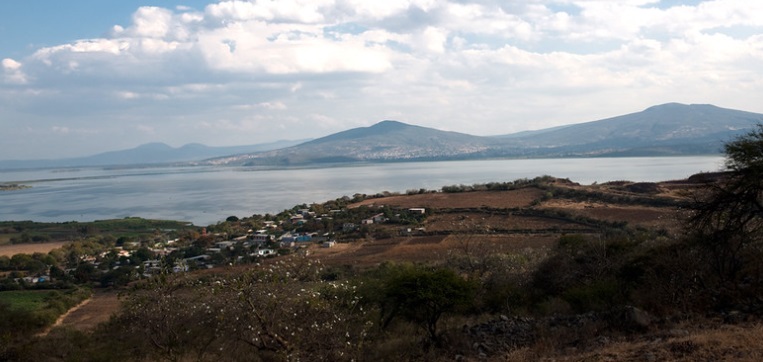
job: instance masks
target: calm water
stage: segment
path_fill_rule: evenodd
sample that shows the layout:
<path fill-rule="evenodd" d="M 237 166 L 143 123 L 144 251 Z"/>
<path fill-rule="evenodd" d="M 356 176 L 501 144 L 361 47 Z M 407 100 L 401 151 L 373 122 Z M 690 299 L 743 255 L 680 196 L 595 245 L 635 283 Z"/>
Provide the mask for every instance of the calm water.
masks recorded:
<path fill-rule="evenodd" d="M 88 221 L 132 216 L 189 221 L 197 225 L 214 224 L 232 215 L 243 217 L 255 214 L 276 213 L 302 203 L 321 202 L 356 193 L 372 194 L 383 191 L 404 192 L 410 189 L 438 189 L 447 185 L 510 181 L 544 175 L 568 178 L 583 184 L 620 180 L 643 181 L 661 181 L 685 178 L 698 172 L 717 171 L 722 167 L 723 158 L 719 156 L 692 157 L 556 159 L 463 161 L 379 164 L 344 167 L 267 170 L 247 168 L 201 167 L 113 169 L 91 168 L 66 170 L 0 171 L 0 183 L 17 182 L 33 186 L 25 190 L 0 192 L 0 220 L 67 221 Z"/>

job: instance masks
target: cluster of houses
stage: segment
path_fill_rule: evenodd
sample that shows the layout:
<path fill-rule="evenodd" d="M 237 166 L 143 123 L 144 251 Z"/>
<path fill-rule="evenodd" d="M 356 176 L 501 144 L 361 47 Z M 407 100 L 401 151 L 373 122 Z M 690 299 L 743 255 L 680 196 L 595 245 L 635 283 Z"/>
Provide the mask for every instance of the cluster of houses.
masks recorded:
<path fill-rule="evenodd" d="M 218 241 L 204 250 L 203 254 L 170 261 L 168 257 L 174 252 L 181 250 L 176 239 L 158 243 L 149 248 L 155 259 L 145 260 L 139 265 L 122 265 L 120 261 L 110 268 L 114 270 L 125 267 L 142 271 L 142 275 L 146 277 L 167 272 L 178 273 L 196 269 L 212 268 L 217 265 L 241 262 L 244 258 L 250 261 L 257 258 L 278 256 L 280 250 L 297 251 L 311 244 L 319 244 L 326 248 L 334 247 L 335 241 L 327 234 L 287 231 L 276 238 L 276 229 L 282 226 L 274 221 L 264 221 L 262 230 L 248 230 L 245 235 L 228 240 Z M 290 216 L 288 222 L 295 226 L 302 225 L 311 219 L 331 218 L 342 210 L 332 210 L 317 218 L 315 212 L 302 208 Z M 133 251 L 141 247 L 139 242 L 128 242 L 122 247 L 116 247 L 116 257 L 122 261 L 133 257 Z M 80 256 L 80 263 L 92 264 L 96 269 L 100 269 L 99 260 L 103 260 L 114 250 L 109 250 L 97 255 Z M 380 224 L 388 221 L 384 213 L 379 213 L 360 221 L 360 225 Z M 23 277 L 23 282 L 30 284 L 42 283 L 52 279 L 47 275 Z M 423 228 L 414 229 L 404 228 L 399 234 L 405 235 L 424 232 Z M 342 229 L 346 232 L 354 231 L 359 226 L 354 223 L 344 223 Z M 425 214 L 425 208 L 410 208 L 409 212 Z M 206 229 L 202 229 L 202 235 L 206 235 Z M 17 282 L 22 282 L 22 278 L 18 278 Z"/>
<path fill-rule="evenodd" d="M 305 247 L 309 244 L 320 243 L 325 247 L 333 247 L 335 242 L 328 239 L 328 235 L 319 235 L 315 233 L 307 233 L 287 232 L 277 238 L 263 230 L 253 231 L 249 230 L 248 234 L 229 240 L 215 242 L 212 246 L 206 249 L 204 254 L 182 259 L 175 260 L 172 265 L 166 265 L 163 259 L 148 260 L 143 262 L 143 275 L 147 277 L 153 275 L 168 272 L 176 273 L 201 268 L 213 268 L 215 261 L 220 262 L 222 255 L 228 256 L 233 253 L 235 259 L 226 262 L 238 262 L 247 257 L 254 258 L 278 256 L 278 249 L 291 249 L 295 251 Z M 164 247 L 160 249 L 151 249 L 158 256 L 166 256 L 178 248 Z"/>

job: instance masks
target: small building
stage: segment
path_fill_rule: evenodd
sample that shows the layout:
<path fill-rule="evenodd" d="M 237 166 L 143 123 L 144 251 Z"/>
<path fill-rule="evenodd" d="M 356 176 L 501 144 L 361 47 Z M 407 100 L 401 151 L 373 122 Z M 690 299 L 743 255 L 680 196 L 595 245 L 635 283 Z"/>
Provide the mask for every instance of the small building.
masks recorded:
<path fill-rule="evenodd" d="M 258 249 L 252 254 L 250 255 L 257 257 L 265 257 L 275 255 L 277 254 L 275 250 L 271 249 Z"/>
<path fill-rule="evenodd" d="M 232 249 L 235 244 L 235 242 L 233 241 L 220 241 L 222 242 L 218 242 L 215 244 L 216 248 L 221 249 L 219 250 L 226 249 Z"/>
<path fill-rule="evenodd" d="M 252 236 L 252 240 L 256 243 L 260 244 L 269 242 L 273 241 L 273 235 L 266 234 L 262 233 L 259 233 Z"/>
<path fill-rule="evenodd" d="M 420 214 L 424 214 L 426 213 L 426 209 L 424 208 L 409 208 L 408 211 L 412 213 Z"/>
<path fill-rule="evenodd" d="M 361 224 L 367 224 L 382 223 L 388 220 L 385 218 L 383 213 L 379 213 L 367 219 L 362 220 Z"/>

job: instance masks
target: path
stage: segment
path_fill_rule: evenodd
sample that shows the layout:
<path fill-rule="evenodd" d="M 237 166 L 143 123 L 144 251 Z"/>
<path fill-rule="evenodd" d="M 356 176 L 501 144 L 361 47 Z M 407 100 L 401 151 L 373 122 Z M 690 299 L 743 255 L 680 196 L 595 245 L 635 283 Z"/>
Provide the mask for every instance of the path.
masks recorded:
<path fill-rule="evenodd" d="M 84 331 L 93 329 L 99 324 L 108 321 L 111 316 L 119 310 L 119 301 L 117 292 L 113 291 L 96 291 L 93 296 L 70 309 L 65 313 L 61 315 L 53 325 L 38 335 L 44 337 L 54 328 L 61 326 L 70 327 L 76 330 Z"/>

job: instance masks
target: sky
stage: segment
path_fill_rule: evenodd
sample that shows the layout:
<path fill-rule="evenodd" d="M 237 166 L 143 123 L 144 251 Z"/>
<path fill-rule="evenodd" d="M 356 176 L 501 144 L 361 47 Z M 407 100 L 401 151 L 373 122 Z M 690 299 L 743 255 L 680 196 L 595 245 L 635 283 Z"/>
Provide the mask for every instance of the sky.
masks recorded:
<path fill-rule="evenodd" d="M 709 104 L 763 114 L 763 1 L 739 0 L 472 0 L 223 0 L 119 0 L 1 0 L 0 5 L 0 160 L 66 158 L 130 148 L 149 142 L 163 142 L 175 147 L 194 142 L 214 146 L 244 145 L 318 137 L 387 120 L 477 135 L 497 135 L 590 121 L 636 112 L 662 103 Z"/>

